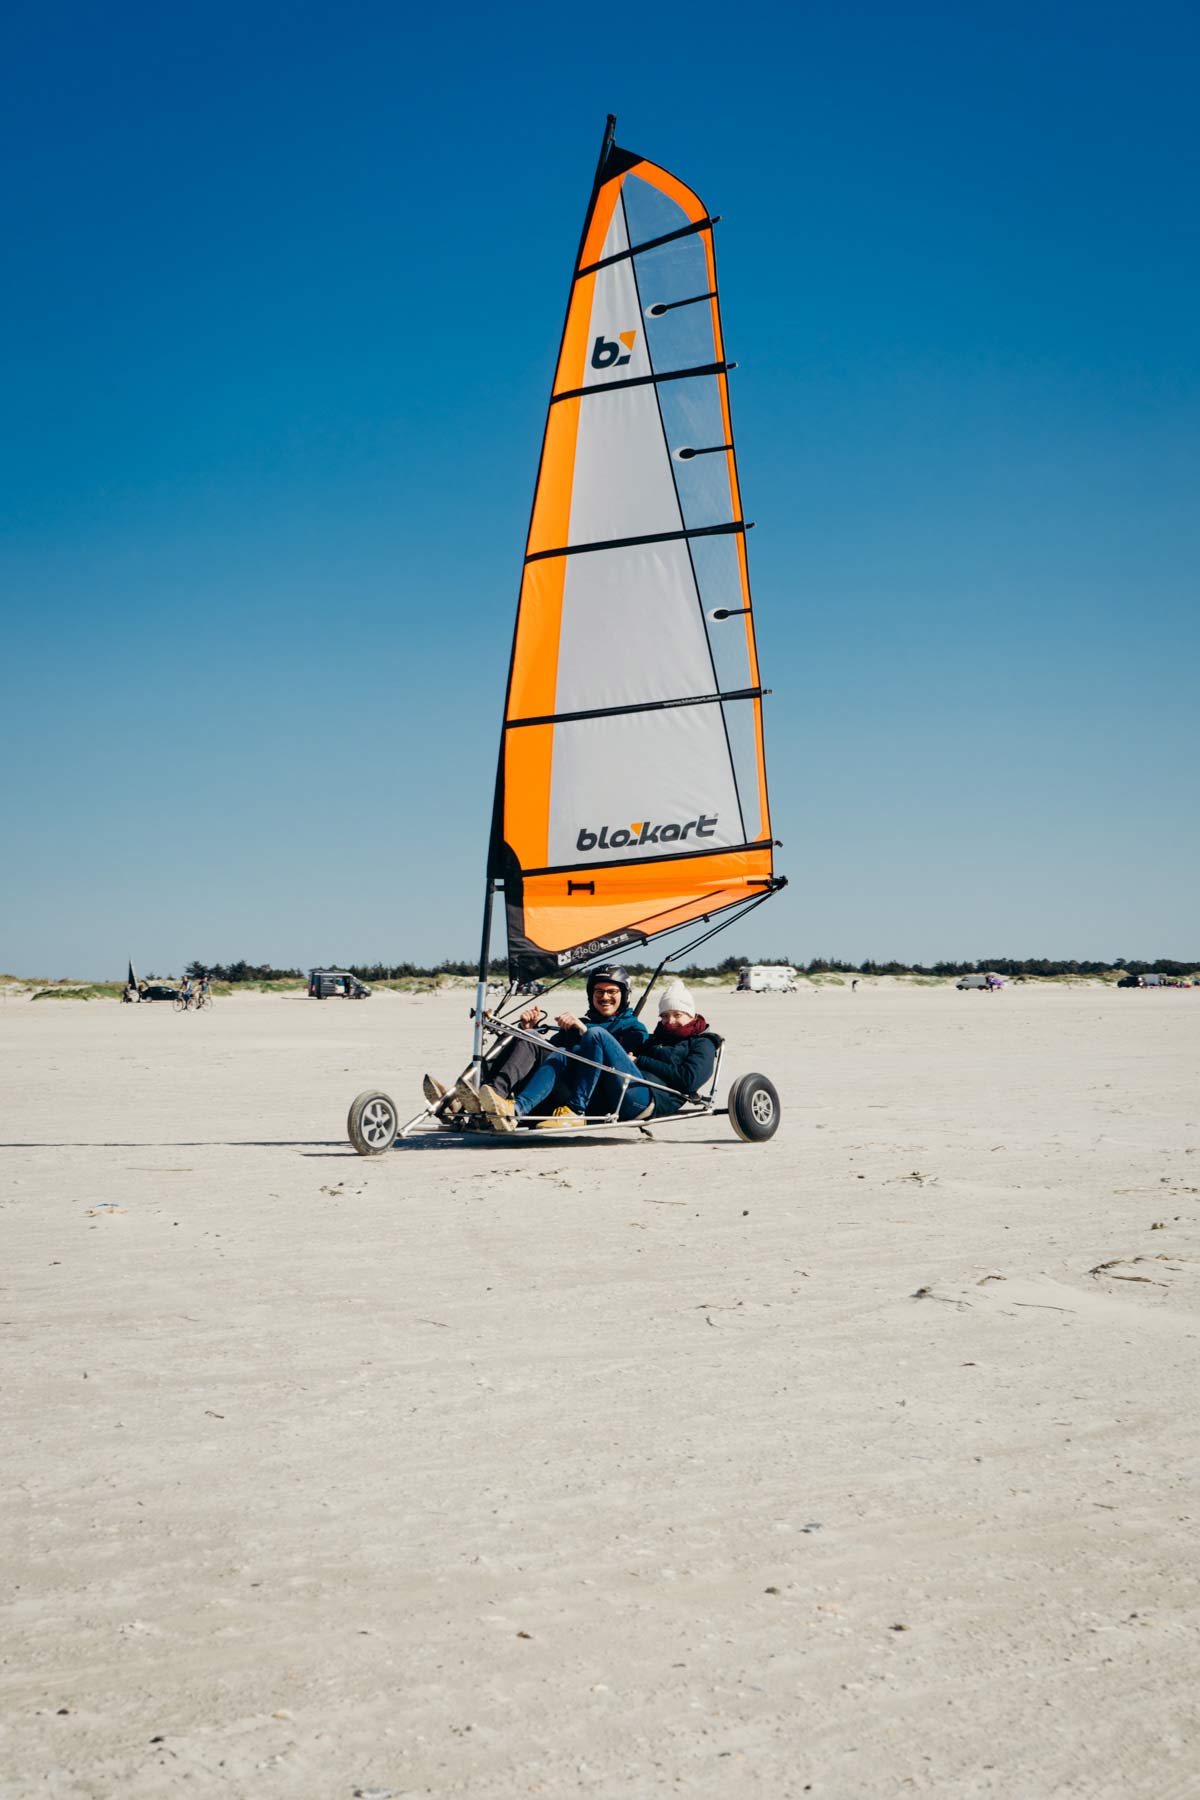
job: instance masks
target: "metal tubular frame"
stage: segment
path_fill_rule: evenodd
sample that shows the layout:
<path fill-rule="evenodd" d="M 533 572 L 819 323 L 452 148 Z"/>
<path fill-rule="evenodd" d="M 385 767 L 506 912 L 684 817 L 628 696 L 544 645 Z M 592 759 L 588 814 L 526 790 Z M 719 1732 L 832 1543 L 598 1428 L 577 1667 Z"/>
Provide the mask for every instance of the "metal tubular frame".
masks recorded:
<path fill-rule="evenodd" d="M 724 1052 L 724 1040 L 719 1038 L 713 1072 L 706 1085 L 707 1093 L 685 1097 L 678 1112 L 660 1117 L 654 1114 L 636 1119 L 620 1119 L 619 1112 L 628 1088 L 634 1081 L 655 1091 L 675 1095 L 677 1091 L 641 1072 L 620 1076 L 620 1091 L 616 1112 L 589 1118 L 583 1123 L 571 1123 L 556 1127 L 542 1118 L 519 1121 L 517 1128 L 576 1133 L 599 1129 L 630 1128 L 645 1130 L 652 1124 L 665 1125 L 681 1118 L 713 1116 L 725 1110 L 716 1108 L 715 1100 Z M 517 1026 L 505 1025 L 490 1017 L 476 1020 L 477 1033 L 516 1038 L 545 1048 L 546 1038 Z M 407 1138 L 424 1120 L 436 1117 L 439 1102 L 429 1104 L 397 1132 L 397 1141 Z M 466 1130 L 447 1130 L 442 1133 L 451 1142 L 468 1141 L 473 1137 L 512 1137 L 515 1133 L 477 1132 Z M 555 1053 L 590 1068 L 597 1067 L 591 1059 L 569 1050 L 556 1048 Z M 479 1072 L 480 1062 L 473 1061 L 463 1073 L 465 1077 Z"/>

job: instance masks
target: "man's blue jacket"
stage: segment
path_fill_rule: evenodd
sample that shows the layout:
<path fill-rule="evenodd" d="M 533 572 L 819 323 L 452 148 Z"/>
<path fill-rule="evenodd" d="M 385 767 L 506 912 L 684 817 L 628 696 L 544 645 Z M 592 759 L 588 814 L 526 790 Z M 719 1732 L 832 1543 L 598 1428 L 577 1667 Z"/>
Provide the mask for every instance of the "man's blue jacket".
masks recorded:
<path fill-rule="evenodd" d="M 589 1007 L 580 1017 L 585 1025 L 604 1027 L 629 1055 L 635 1057 L 650 1035 L 645 1025 L 627 1005 L 615 1015 L 604 1017 Z M 557 1032 L 552 1041 L 558 1047 L 571 1049 L 572 1041 L 578 1041 L 574 1033 Z"/>

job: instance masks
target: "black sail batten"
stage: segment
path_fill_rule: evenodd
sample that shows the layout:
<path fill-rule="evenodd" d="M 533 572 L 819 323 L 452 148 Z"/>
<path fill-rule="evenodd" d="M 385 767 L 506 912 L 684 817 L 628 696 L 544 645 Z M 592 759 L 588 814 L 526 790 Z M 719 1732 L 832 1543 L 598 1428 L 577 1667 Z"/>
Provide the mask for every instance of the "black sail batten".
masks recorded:
<path fill-rule="evenodd" d="M 711 230 L 714 225 L 720 222 L 720 215 L 714 215 L 673 231 L 645 241 L 579 268 L 575 278 L 579 279 L 614 264 L 695 234 Z"/>
<path fill-rule="evenodd" d="M 696 527 L 595 542 L 553 547 L 532 553 L 525 558 L 527 563 L 594 552 L 602 552 L 669 542 L 742 533 L 753 528 L 752 522 L 739 520 L 710 526 Z"/>
<path fill-rule="evenodd" d="M 557 392 L 552 395 L 551 404 L 626 389 L 722 374 L 737 367 L 736 362 L 721 361 L 703 365 L 592 384 Z"/>
<path fill-rule="evenodd" d="M 678 861 L 690 861 L 698 858 L 736 854 L 772 848 L 773 840 L 763 839 L 750 843 L 699 848 L 690 845 L 685 849 L 675 852 L 667 852 L 641 858 L 633 857 L 608 859 L 600 861 L 576 862 L 543 868 L 523 870 L 524 875 L 529 878 L 577 873 L 582 869 L 600 871 L 637 866 L 643 867 Z"/>
<path fill-rule="evenodd" d="M 505 729 L 509 730 L 532 726 L 551 725 L 684 707 L 757 699 L 770 691 L 757 687 L 645 702 L 628 703 L 624 705 L 510 719 L 506 722 Z"/>

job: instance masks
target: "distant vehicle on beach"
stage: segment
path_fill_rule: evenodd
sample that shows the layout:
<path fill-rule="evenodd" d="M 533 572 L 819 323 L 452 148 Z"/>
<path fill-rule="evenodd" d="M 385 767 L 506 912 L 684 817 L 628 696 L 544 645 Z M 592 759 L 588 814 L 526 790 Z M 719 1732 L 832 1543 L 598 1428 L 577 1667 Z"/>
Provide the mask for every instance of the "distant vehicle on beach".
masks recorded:
<path fill-rule="evenodd" d="M 1139 975 L 1126 975 L 1117 982 L 1117 988 L 1189 988 L 1194 984 L 1186 978 L 1173 977 L 1156 972 Z"/>
<path fill-rule="evenodd" d="M 978 974 L 967 974 L 960 977 L 956 983 L 956 989 L 963 990 L 997 991 L 1005 985 L 1004 978 L 994 973 L 982 973 Z"/>
<path fill-rule="evenodd" d="M 308 996 L 317 998 L 340 997 L 358 999 L 370 997 L 372 989 L 347 971 L 313 969 L 309 975 Z"/>
<path fill-rule="evenodd" d="M 740 968 L 735 992 L 796 992 L 796 969 L 785 965 L 756 965 Z"/>

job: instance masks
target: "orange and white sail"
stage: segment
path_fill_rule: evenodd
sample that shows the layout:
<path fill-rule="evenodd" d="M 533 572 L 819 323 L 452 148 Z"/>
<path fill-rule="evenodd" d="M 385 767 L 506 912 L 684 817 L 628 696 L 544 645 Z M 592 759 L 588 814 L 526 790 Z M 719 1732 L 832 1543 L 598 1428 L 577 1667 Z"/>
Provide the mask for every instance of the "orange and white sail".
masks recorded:
<path fill-rule="evenodd" d="M 489 880 L 505 885 L 510 969 L 515 980 L 560 971 L 759 897 L 783 883 L 774 874 L 762 731 L 762 699 L 730 409 L 711 219 L 697 196 L 669 172 L 613 144 L 610 120 L 577 258 L 537 477 L 512 654 L 489 859 Z"/>

